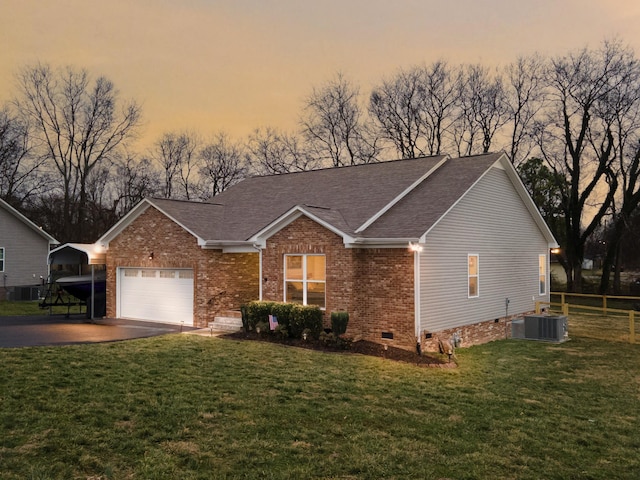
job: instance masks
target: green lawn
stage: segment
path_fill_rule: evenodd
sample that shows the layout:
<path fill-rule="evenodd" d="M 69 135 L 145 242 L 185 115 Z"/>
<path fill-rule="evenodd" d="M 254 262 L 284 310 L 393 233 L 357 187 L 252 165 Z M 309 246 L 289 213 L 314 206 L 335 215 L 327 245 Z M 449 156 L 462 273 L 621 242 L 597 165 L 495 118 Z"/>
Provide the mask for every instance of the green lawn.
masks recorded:
<path fill-rule="evenodd" d="M 160 479 L 261 478 L 293 479 L 314 478 L 367 479 L 633 479 L 640 477 L 640 346 L 578 338 L 562 345 L 512 340 L 458 350 L 459 369 L 423 368 L 360 355 L 330 354 L 257 342 L 245 342 L 187 335 L 174 335 L 110 344 L 0 350 L 0 479 Z"/>
<path fill-rule="evenodd" d="M 0 301 L 0 316 L 23 316 L 44 315 L 48 315 L 50 311 L 49 307 L 44 309 L 39 307 L 39 301 Z M 75 314 L 86 312 L 86 307 L 75 305 L 70 308 L 63 305 L 59 305 L 51 307 L 51 313 L 56 314 L 65 314 L 68 312 Z M 63 300 L 69 302 L 69 296 L 64 296 Z M 78 301 L 72 297 L 72 301 L 76 302 Z"/>

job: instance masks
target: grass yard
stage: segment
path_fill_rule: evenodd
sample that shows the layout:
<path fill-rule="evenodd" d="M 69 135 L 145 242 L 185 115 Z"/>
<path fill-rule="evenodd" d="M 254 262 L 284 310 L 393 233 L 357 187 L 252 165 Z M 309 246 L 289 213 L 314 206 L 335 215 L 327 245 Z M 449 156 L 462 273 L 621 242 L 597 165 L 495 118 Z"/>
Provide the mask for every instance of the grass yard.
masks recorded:
<path fill-rule="evenodd" d="M 0 301 L 0 316 L 44 316 L 49 314 L 49 308 L 43 309 L 39 307 L 39 301 Z M 65 314 L 69 311 L 69 307 L 62 305 L 59 305 L 51 307 L 51 314 Z M 76 305 L 70 308 L 70 314 L 76 314 L 86 312 L 86 306 L 81 307 Z M 64 300 L 68 301 L 69 297 L 65 295 Z"/>
<path fill-rule="evenodd" d="M 361 355 L 331 354 L 263 343 L 184 335 L 169 336 L 109 344 L 0 350 L 0 479 L 209 479 L 213 478 L 298 479 L 306 478 L 343 479 L 633 479 L 640 478 L 640 346 L 578 338 L 563 344 L 510 340 L 459 350 L 459 369 L 424 368 Z"/>

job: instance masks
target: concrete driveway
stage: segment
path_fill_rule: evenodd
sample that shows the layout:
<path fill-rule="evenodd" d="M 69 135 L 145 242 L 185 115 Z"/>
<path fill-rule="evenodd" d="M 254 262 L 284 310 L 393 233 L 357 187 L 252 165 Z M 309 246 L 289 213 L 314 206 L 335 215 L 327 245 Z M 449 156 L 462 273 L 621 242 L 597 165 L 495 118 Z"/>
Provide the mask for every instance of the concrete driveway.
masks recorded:
<path fill-rule="evenodd" d="M 0 317 L 0 348 L 9 348 L 33 346 L 47 346 L 109 342 L 162 335 L 195 329 L 178 325 L 144 322 L 116 319 L 99 319 L 91 321 L 84 315 L 71 315 L 68 319 L 63 315 Z"/>

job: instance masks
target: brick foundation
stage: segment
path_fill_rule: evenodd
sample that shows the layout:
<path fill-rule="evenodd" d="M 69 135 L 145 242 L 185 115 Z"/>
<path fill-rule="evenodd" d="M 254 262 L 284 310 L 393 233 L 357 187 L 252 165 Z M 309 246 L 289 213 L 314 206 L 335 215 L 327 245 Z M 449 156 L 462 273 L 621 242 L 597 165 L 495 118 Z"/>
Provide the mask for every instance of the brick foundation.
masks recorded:
<path fill-rule="evenodd" d="M 431 338 L 426 338 L 427 332 L 423 332 L 422 337 L 422 350 L 426 352 L 435 352 L 439 351 L 439 342 L 441 341 L 447 349 L 456 334 L 461 340 L 460 347 L 468 347 L 485 343 L 496 340 L 511 338 L 511 325 L 512 321 L 520 318 L 535 312 L 528 312 L 501 318 L 497 321 L 491 320 L 431 333 Z"/>

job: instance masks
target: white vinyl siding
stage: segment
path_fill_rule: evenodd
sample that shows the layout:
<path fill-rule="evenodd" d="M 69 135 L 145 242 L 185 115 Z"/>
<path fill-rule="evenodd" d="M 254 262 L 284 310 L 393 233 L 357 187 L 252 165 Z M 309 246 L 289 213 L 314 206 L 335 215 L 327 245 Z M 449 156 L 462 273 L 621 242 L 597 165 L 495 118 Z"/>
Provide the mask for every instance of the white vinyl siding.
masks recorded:
<path fill-rule="evenodd" d="M 546 300 L 539 296 L 539 255 L 548 252 L 548 244 L 527 210 L 504 171 L 494 167 L 454 206 L 426 237 L 423 250 L 420 254 L 420 307 L 420 331 L 434 332 L 518 313 L 533 311 L 535 307 L 535 300 Z M 472 251 L 480 258 L 481 294 L 478 298 L 469 298 L 468 272 L 468 255 Z"/>

